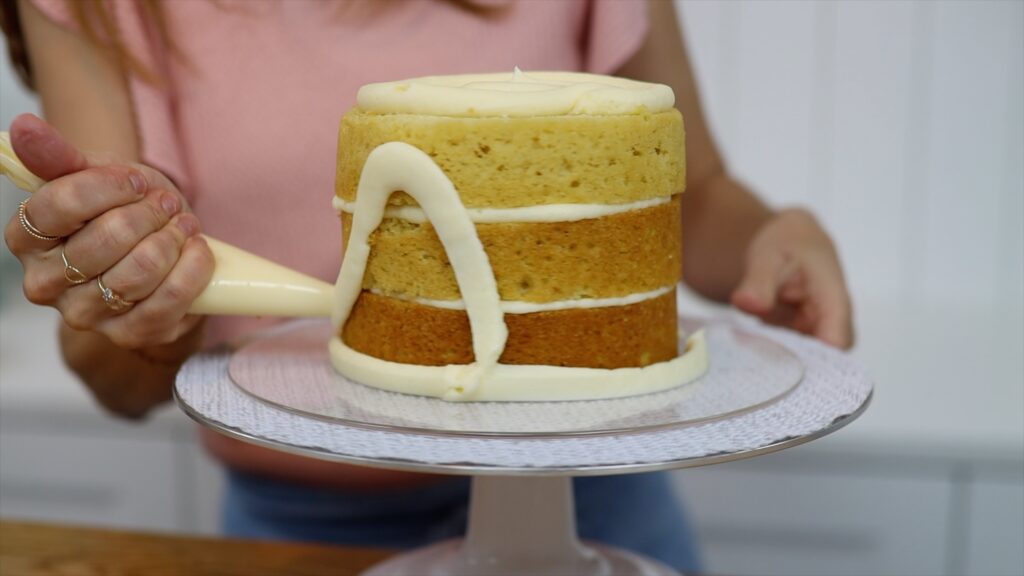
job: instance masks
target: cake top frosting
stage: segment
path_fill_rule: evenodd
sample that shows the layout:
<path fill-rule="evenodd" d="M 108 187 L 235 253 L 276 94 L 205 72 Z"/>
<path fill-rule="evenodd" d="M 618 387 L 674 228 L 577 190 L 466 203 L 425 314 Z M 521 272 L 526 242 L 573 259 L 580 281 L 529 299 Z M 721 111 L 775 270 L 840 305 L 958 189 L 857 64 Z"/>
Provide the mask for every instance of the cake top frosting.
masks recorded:
<path fill-rule="evenodd" d="M 505 117 L 576 115 L 616 115 L 666 111 L 674 106 L 674 92 L 665 85 L 594 74 L 566 72 L 523 72 L 516 68 L 514 72 L 423 77 L 399 81 L 364 85 L 358 92 L 357 105 L 361 110 L 371 113 L 397 113 L 465 117 Z"/>

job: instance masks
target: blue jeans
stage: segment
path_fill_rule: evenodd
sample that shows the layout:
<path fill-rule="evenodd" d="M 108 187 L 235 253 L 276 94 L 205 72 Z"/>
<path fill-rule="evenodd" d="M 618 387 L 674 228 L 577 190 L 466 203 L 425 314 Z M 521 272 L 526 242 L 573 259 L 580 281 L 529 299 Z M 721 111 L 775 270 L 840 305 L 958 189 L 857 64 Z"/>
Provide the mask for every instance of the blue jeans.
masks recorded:
<path fill-rule="evenodd" d="M 470 484 L 468 478 L 451 478 L 413 489 L 349 492 L 305 487 L 229 470 L 227 491 L 224 499 L 223 530 L 227 536 L 316 542 L 342 545 L 409 549 L 465 534 Z M 668 475 L 664 473 L 574 478 L 578 530 L 581 538 L 624 548 L 653 558 L 684 572 L 698 572 L 700 567 L 693 538 L 681 506 L 673 493 Z"/>

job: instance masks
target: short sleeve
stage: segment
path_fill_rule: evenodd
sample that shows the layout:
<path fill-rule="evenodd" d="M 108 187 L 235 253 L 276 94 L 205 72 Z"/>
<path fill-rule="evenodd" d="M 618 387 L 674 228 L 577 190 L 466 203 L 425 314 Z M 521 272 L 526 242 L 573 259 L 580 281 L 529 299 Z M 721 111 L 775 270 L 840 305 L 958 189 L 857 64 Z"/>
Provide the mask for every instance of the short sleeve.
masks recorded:
<path fill-rule="evenodd" d="M 128 79 L 129 90 L 142 161 L 164 172 L 188 195 L 191 188 L 183 157 L 175 113 L 175 100 L 167 50 L 139 4 L 131 0 L 105 0 L 104 6 L 113 17 L 124 46 L 141 65 L 160 79 L 156 84 L 131 73 Z M 68 3 L 75 0 L 30 0 L 33 6 L 54 23 L 78 33 L 78 26 Z"/>
<path fill-rule="evenodd" d="M 648 31 L 648 21 L 647 4 L 646 0 L 590 0 L 585 39 L 584 62 L 585 70 L 592 73 L 609 74 L 616 72 L 635 54 L 642 44 Z"/>

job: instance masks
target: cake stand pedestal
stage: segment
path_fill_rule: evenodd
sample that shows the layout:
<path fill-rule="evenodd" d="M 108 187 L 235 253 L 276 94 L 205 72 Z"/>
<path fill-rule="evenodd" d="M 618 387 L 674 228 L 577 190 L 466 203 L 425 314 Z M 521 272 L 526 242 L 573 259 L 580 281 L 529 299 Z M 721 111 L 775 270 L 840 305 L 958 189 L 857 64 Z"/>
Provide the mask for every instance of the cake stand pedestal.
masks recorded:
<path fill-rule="evenodd" d="M 406 576 L 443 575 L 475 576 L 536 575 L 540 576 L 585 575 L 632 575 L 671 576 L 679 573 L 661 564 L 623 550 L 578 541 L 576 528 L 571 476 L 532 477 L 474 476 L 472 485 L 470 510 L 466 537 L 443 542 L 397 556 L 372 568 L 364 576 Z"/>
<path fill-rule="evenodd" d="M 381 391 L 345 381 L 330 368 L 323 343 L 330 331 L 326 324 L 304 321 L 275 330 L 235 350 L 221 350 L 196 356 L 181 369 L 175 387 L 176 401 L 191 418 L 226 435 L 266 447 L 325 460 L 394 469 L 474 476 L 467 536 L 401 554 L 369 570 L 366 575 L 496 576 L 500 575 L 673 575 L 677 572 L 659 563 L 622 550 L 579 541 L 576 531 L 571 476 L 645 472 L 699 466 L 752 457 L 808 442 L 841 428 L 858 417 L 871 401 L 872 382 L 849 356 L 810 339 L 775 329 L 726 323 L 709 323 L 707 332 L 711 366 L 705 378 L 682 389 L 620 400 L 562 403 L 491 403 L 457 404 Z"/>

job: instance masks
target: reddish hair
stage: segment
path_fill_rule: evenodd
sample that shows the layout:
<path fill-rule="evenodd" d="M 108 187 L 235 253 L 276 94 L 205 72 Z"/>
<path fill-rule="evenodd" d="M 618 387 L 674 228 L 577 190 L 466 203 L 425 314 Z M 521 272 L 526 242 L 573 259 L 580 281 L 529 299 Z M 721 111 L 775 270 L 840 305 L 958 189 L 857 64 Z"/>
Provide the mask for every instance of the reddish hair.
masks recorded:
<path fill-rule="evenodd" d="M 114 18 L 104 0 L 66 0 L 67 7 L 77 27 L 88 41 L 109 52 L 126 71 L 136 75 L 148 82 L 155 83 L 159 81 L 156 73 L 145 66 L 128 50 Z M 5 36 L 9 55 L 14 69 L 23 82 L 30 88 L 34 87 L 33 73 L 19 16 L 18 0 L 0 0 L 0 28 Z M 146 22 L 152 26 L 161 42 L 176 54 L 175 48 L 170 36 L 168 24 L 158 0 L 136 0 Z"/>

